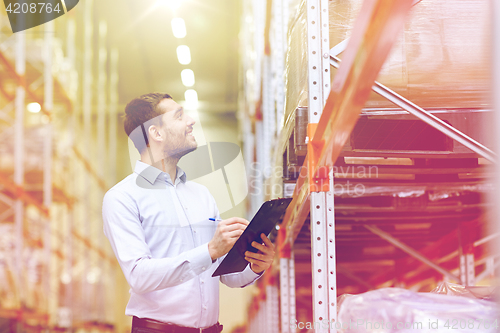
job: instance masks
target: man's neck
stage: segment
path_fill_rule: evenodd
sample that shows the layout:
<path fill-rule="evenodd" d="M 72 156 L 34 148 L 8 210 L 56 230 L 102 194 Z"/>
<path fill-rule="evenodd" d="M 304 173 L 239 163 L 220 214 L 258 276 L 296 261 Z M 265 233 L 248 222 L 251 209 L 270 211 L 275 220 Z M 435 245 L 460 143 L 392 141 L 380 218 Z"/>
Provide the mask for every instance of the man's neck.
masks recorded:
<path fill-rule="evenodd" d="M 177 171 L 177 164 L 179 160 L 180 159 L 164 158 L 161 162 L 161 167 L 160 169 L 169 174 L 173 184 L 175 184 L 176 177 Z"/>
<path fill-rule="evenodd" d="M 164 172 L 169 174 L 173 184 L 175 184 L 176 175 L 177 173 L 177 164 L 180 158 L 167 157 L 151 160 L 152 156 L 146 151 L 145 153 L 141 154 L 141 161 L 145 163 L 153 166 L 163 171 Z"/>

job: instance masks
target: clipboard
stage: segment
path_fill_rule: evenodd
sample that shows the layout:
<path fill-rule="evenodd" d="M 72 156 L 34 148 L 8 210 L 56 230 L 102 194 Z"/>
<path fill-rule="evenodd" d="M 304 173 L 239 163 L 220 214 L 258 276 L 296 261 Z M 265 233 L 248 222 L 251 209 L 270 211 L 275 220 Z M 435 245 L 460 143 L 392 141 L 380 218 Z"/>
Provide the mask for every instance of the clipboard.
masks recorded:
<path fill-rule="evenodd" d="M 243 271 L 249 263 L 245 258 L 244 252 L 250 251 L 255 253 L 259 251 L 250 244 L 254 241 L 262 243 L 261 233 L 268 235 L 282 219 L 289 204 L 293 198 L 283 198 L 271 200 L 264 202 L 247 227 L 212 275 L 212 277 Z"/>

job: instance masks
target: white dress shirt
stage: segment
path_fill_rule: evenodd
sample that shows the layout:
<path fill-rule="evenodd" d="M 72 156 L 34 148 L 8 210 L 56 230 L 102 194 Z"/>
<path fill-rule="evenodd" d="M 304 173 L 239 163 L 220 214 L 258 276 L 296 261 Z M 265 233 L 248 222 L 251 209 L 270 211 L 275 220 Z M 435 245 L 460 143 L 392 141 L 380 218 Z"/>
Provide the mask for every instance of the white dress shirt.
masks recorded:
<path fill-rule="evenodd" d="M 208 244 L 215 232 L 217 223 L 208 219 L 220 217 L 215 201 L 207 188 L 199 184 L 187 181 L 185 173 L 178 167 L 175 182 L 171 181 L 169 174 L 138 160 L 133 173 L 109 190 L 104 197 L 103 209 L 104 232 L 109 240 L 123 272 L 130 286 L 130 299 L 126 309 L 126 315 L 148 318 L 187 327 L 204 328 L 214 325 L 218 321 L 219 307 L 219 277 L 211 277 L 222 258 L 213 263 L 208 250 Z M 260 276 L 247 267 L 243 272 L 221 276 L 220 281 L 231 287 L 242 287 L 252 283 Z"/>

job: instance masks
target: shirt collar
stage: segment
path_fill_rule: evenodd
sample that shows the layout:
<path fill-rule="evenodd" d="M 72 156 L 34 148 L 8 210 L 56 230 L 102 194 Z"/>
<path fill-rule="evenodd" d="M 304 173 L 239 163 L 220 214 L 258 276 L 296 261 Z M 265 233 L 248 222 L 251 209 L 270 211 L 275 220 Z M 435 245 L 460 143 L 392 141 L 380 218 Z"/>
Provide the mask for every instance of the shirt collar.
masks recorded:
<path fill-rule="evenodd" d="M 157 178 L 162 174 L 165 174 L 170 180 L 170 175 L 155 167 L 143 162 L 138 159 L 135 166 L 134 172 L 146 179 L 149 183 L 154 184 Z M 178 179 L 184 183 L 186 182 L 186 174 L 181 168 L 177 166 L 177 178 L 175 182 L 172 183 L 176 184 Z"/>

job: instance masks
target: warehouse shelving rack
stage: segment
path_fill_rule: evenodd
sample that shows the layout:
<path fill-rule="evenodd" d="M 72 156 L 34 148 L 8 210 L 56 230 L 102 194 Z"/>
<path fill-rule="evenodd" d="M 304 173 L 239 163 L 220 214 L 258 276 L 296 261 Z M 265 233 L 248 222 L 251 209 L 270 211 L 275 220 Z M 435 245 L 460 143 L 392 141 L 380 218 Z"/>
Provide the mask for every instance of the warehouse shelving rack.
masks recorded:
<path fill-rule="evenodd" d="M 305 271 L 312 275 L 311 284 L 313 302 L 305 304 L 313 309 L 312 322 L 321 323 L 326 319 L 330 323 L 336 323 L 338 273 L 361 286 L 361 291 L 387 286 L 402 285 L 418 291 L 428 279 L 436 276 L 423 266 L 436 270 L 444 280 L 470 285 L 494 273 L 498 265 L 489 245 L 499 235 L 483 230 L 489 204 L 469 210 L 470 217 L 464 219 L 459 228 L 446 228 L 437 233 L 432 243 L 417 250 L 397 238 L 405 233 L 393 235 L 380 226 L 380 222 L 358 223 L 365 231 L 358 229 L 349 235 L 353 242 L 365 242 L 371 234 L 409 256 L 388 265 L 397 265 L 398 274 L 395 280 L 393 271 L 378 275 L 371 279 L 357 274 L 344 265 L 336 264 L 339 235 L 335 235 L 338 227 L 343 241 L 347 233 L 342 231 L 335 214 L 333 169 L 339 165 L 337 158 L 343 156 L 342 150 L 359 117 L 371 89 L 400 107 L 398 114 L 411 114 L 469 149 L 469 157 L 480 157 L 494 164 L 496 156 L 491 150 L 457 129 L 375 81 L 376 77 L 400 31 L 410 8 L 420 1 L 365 1 L 355 25 L 350 40 L 330 50 L 328 40 L 328 1 L 311 0 L 307 2 L 308 54 L 308 99 L 307 154 L 296 183 L 283 184 L 282 192 L 274 187 L 281 179 L 271 177 L 262 172 L 253 176 L 262 178 L 257 182 L 268 186 L 262 198 L 252 197 L 252 201 L 290 195 L 293 199 L 277 234 L 279 259 L 268 274 L 273 276 L 258 282 L 260 293 L 256 296 L 249 312 L 249 332 L 277 332 L 274 321 L 279 317 L 281 332 L 294 332 L 297 328 L 292 325 L 298 317 L 296 305 L 301 289 L 296 287 L 300 270 L 296 265 L 309 266 Z M 280 119 L 283 95 L 279 94 L 284 84 L 280 73 L 269 74 L 264 66 L 261 88 L 256 81 L 250 88 L 244 79 L 246 100 L 242 118 L 257 128 L 273 125 L 274 121 L 267 118 L 277 110 L 276 119 Z M 247 169 L 255 162 L 258 168 L 269 168 L 268 161 L 262 156 L 273 156 L 272 150 L 258 145 L 259 140 L 270 142 L 276 147 L 273 163 L 287 171 L 286 150 L 290 147 L 292 128 L 285 126 L 282 131 L 278 120 L 277 128 L 268 133 L 251 132 L 249 125 L 244 129 Z M 247 1 L 244 13 L 268 17 L 266 33 L 286 30 L 282 12 L 290 1 L 272 1 L 272 7 L 265 8 L 262 1 Z M 433 170 L 415 166 L 381 166 L 378 170 L 383 174 L 409 174 L 413 173 L 434 174 L 446 174 L 450 168 L 437 168 Z M 488 179 L 489 166 L 465 165 L 463 169 L 454 172 L 465 172 Z M 258 56 L 244 62 L 243 69 L 246 76 L 255 79 L 251 74 L 260 70 Z M 279 43 L 275 49 L 266 44 L 264 50 L 276 50 L 272 55 L 274 64 L 284 64 L 284 54 Z M 338 69 L 329 93 L 330 73 L 331 67 Z M 382 256 L 365 257 L 365 263 L 371 260 L 381 262 Z M 331 324 L 327 329 L 320 327 L 316 331 L 337 331 Z M 267 43 L 266 39 L 254 38 L 253 43 Z M 248 39 L 244 44 L 247 49 L 254 47 Z M 252 202 L 249 216 L 259 203 Z M 388 156 L 402 157 L 406 155 L 394 152 Z M 251 155 L 257 144 L 256 159 Z M 273 79 L 275 89 L 267 88 Z M 256 91 L 263 96 L 253 100 Z M 267 292 L 276 287 L 280 293 Z M 343 57 L 342 63 L 337 57 L 342 51 Z M 242 26 L 243 36 L 249 30 Z M 483 272 L 476 275 L 478 265 Z M 257 23 L 247 18 L 245 22 Z"/>
<path fill-rule="evenodd" d="M 500 123 L 500 76 L 500 4 L 495 1 L 490 1 L 491 5 L 492 39 L 492 78 L 492 86 L 491 93 L 493 97 L 494 112 L 496 116 L 493 122 L 495 128 L 499 128 Z M 496 222 L 491 228 L 493 232 L 500 232 L 500 225 L 497 223 L 500 216 L 500 207 L 498 204 L 498 200 L 500 192 L 500 177 L 498 177 L 499 173 L 500 164 L 497 163 L 495 173 L 497 175 L 495 178 L 495 198 L 494 202 L 496 209 L 494 217 Z M 497 150 L 500 146 L 500 136 L 496 130 L 493 134 L 494 145 Z M 498 241 L 494 250 L 497 254 L 500 253 L 500 246 Z"/>
<path fill-rule="evenodd" d="M 85 1 L 85 11 L 71 12 L 56 20 L 23 32 L 12 34 L 5 13 L 0 16 L 2 36 L 0 40 L 0 123 L 2 157 L 0 163 L 0 223 L 2 238 L 0 250 L 0 325 L 10 332 L 63 330 L 68 331 L 115 331 L 114 313 L 109 312 L 113 303 L 114 275 L 118 267 L 109 247 L 103 247 L 100 207 L 103 194 L 115 180 L 118 65 L 118 52 L 107 45 L 105 22 L 99 22 L 97 30 L 98 45 L 94 45 L 92 1 Z M 26 113 L 27 103 L 37 103 L 42 107 L 39 114 Z M 76 42 L 77 23 L 85 29 L 83 46 Z M 83 69 L 77 66 L 80 48 L 84 50 Z M 97 66 L 97 80 L 92 77 L 94 60 Z M 91 93 L 96 85 L 98 89 L 96 99 Z M 79 72 L 83 73 L 83 85 L 79 79 Z M 105 151 L 92 150 L 96 145 Z M 92 117 L 96 120 L 97 126 L 92 125 Z"/>

